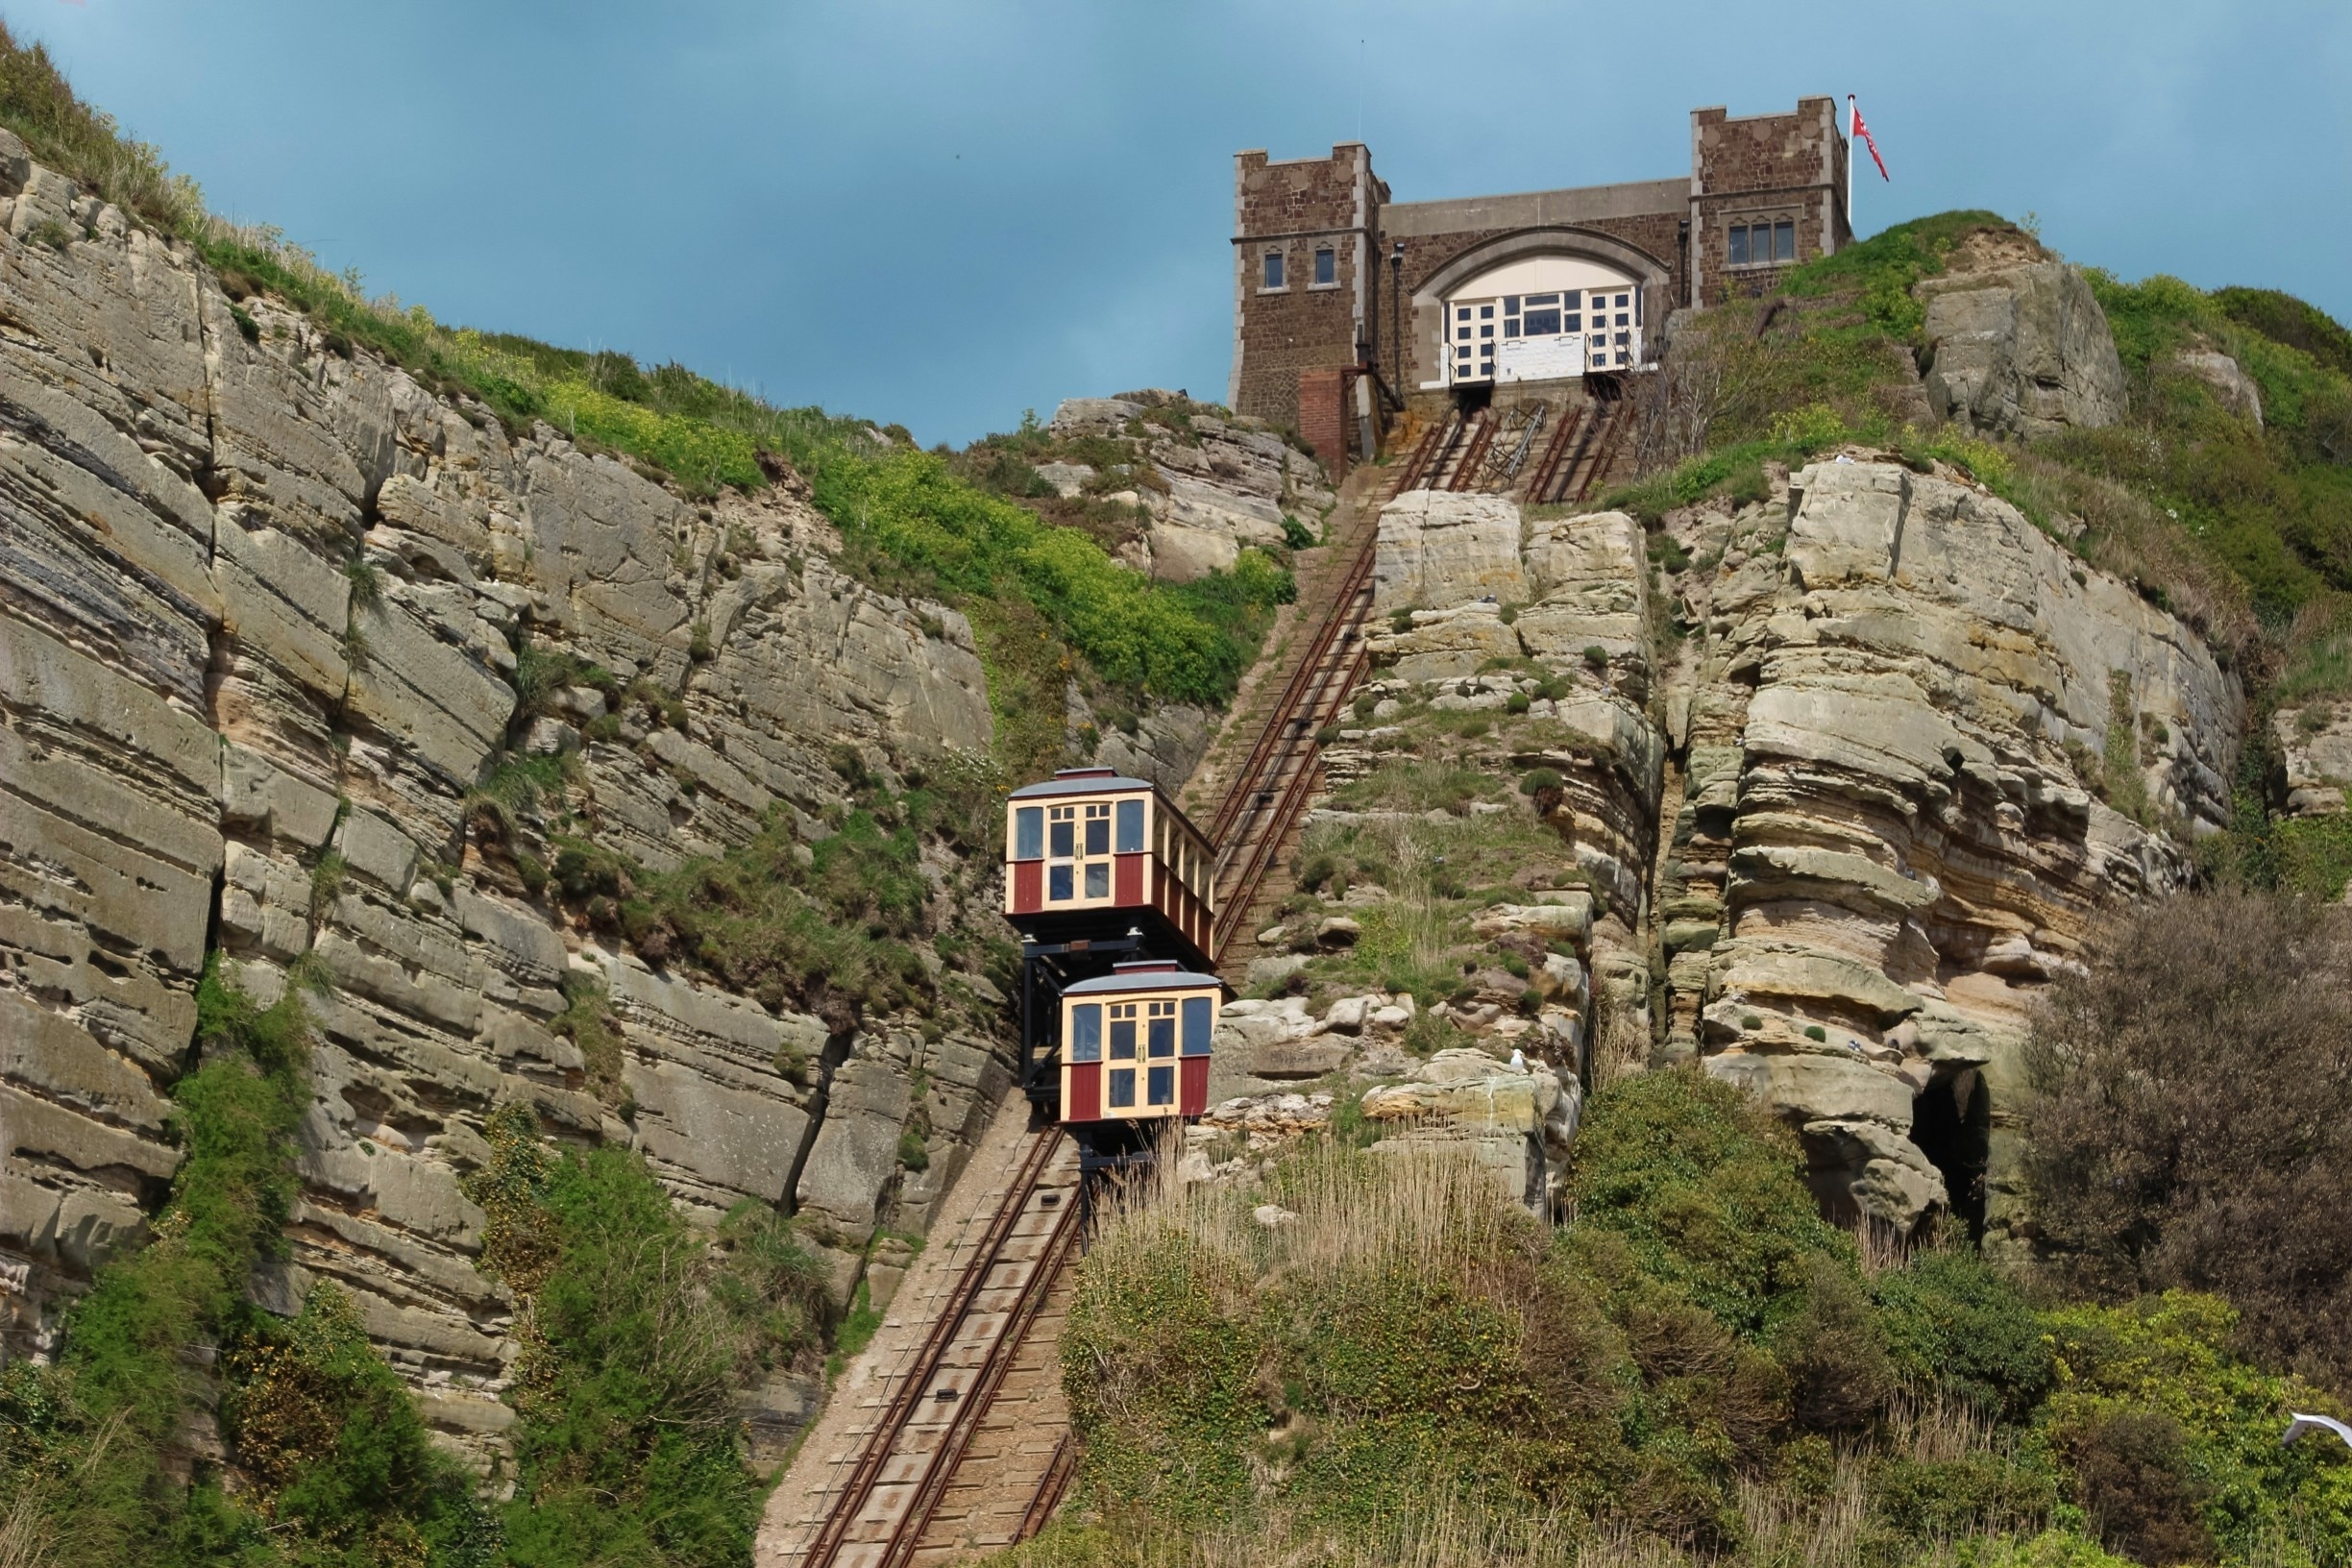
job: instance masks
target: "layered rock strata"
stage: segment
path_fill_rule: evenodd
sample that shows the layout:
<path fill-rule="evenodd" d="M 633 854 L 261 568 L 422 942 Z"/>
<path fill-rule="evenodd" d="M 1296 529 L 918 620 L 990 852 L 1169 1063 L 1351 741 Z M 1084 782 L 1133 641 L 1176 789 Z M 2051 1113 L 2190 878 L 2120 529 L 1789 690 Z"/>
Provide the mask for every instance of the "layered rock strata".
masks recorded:
<path fill-rule="evenodd" d="M 839 540 L 792 481 L 700 501 L 543 425 L 511 432 L 482 404 L 440 393 L 258 295 L 233 302 L 187 247 L 147 232 L 0 140 L 0 1327 L 8 1355 L 45 1345 L 59 1311 L 108 1256 L 137 1241 L 178 1165 L 165 1093 L 189 1060 L 198 980 L 214 951 L 227 977 L 266 1000 L 304 973 L 318 1034 L 290 1255 L 256 1286 L 285 1309 L 316 1279 L 340 1282 L 443 1433 L 479 1445 L 504 1427 L 511 1303 L 475 1265 L 484 1216 L 463 1192 L 493 1107 L 521 1100 L 560 1139 L 627 1142 L 700 1215 L 750 1199 L 795 1212 L 835 1253 L 845 1296 L 878 1225 L 919 1231 L 1010 1082 L 1007 1039 L 912 1018 L 819 1016 L 727 991 L 564 923 L 536 891 L 558 831 L 659 870 L 731 848 L 779 821 L 814 843 L 845 805 L 844 754 L 882 778 L 992 746 L 988 687 L 968 625 L 951 607 L 875 593 L 834 565 Z M 537 802 L 510 796 L 511 843 L 474 832 L 486 774 L 534 753 L 574 754 L 570 784 Z M 613 673 L 516 715 L 517 648 Z M 620 1041 L 604 1093 L 557 1020 L 579 1006 L 600 1013 Z M 991 881 L 928 864 L 942 919 L 992 919 Z M 777 1444 L 805 1413 L 807 1387 L 752 1392 Z M 1134 740 L 1181 774 L 1197 719 Z"/>
<path fill-rule="evenodd" d="M 1124 553 L 1130 564 L 1168 581 L 1188 581 L 1235 565 L 1241 549 L 1284 547 L 1286 516 L 1309 524 L 1330 511 L 1335 501 L 1321 467 L 1257 418 L 1225 418 L 1192 408 L 1180 394 L 1146 389 L 1111 398 L 1066 399 L 1056 410 L 1049 428 L 1058 438 L 1117 438 L 1135 444 L 1125 461 L 1100 466 L 1058 460 L 1040 467 L 1040 475 L 1066 498 L 1088 493 L 1141 509 L 1147 519 L 1140 537 Z M 1182 421 L 1157 422 L 1156 410 L 1184 409 Z"/>
<path fill-rule="evenodd" d="M 1383 514 L 1379 574 L 1384 613 L 1372 719 L 1330 753 L 1337 779 L 1371 764 L 1349 747 L 1378 743 L 1383 713 L 1408 698 L 1564 727 L 1565 742 L 1512 755 L 1604 904 L 1592 945 L 1596 986 L 1650 1027 L 1660 1059 L 1697 1059 L 1771 1105 L 1802 1133 L 1816 1188 L 1832 1212 L 1909 1229 L 1930 1211 L 1954 1208 L 1998 1241 L 2016 1239 L 2013 1132 L 2021 1034 L 2036 990 L 2070 964 L 2103 907 L 2175 887 L 2189 871 L 2185 842 L 2224 822 L 2243 704 L 2238 686 L 2185 625 L 2071 556 L 2005 502 L 1953 477 L 1841 455 L 1792 476 L 1765 504 L 1672 516 L 1679 574 L 1648 565 L 1642 528 L 1621 513 L 1528 521 L 1490 498 L 1408 495 Z"/>

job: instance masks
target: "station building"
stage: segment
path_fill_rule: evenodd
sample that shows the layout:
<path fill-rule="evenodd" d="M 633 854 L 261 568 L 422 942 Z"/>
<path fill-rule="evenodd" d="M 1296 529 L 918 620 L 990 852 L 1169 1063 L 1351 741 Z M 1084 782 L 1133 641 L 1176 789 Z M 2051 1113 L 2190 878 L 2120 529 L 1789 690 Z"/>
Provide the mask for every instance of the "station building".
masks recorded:
<path fill-rule="evenodd" d="M 1362 142 L 1338 143 L 1327 157 L 1273 161 L 1262 149 L 1236 155 L 1235 344 L 1228 404 L 1296 430 L 1335 468 L 1368 450 L 1386 415 L 1414 402 L 1475 401 L 1515 384 L 1618 376 L 1647 364 L 1669 313 L 1769 287 L 1786 267 L 1841 250 L 1852 237 L 1847 200 L 1848 148 L 1835 102 L 1827 96 L 1800 98 L 1793 112 L 1733 117 L 1722 107 L 1693 110 L 1688 177 L 1495 196 L 1396 203 Z"/>

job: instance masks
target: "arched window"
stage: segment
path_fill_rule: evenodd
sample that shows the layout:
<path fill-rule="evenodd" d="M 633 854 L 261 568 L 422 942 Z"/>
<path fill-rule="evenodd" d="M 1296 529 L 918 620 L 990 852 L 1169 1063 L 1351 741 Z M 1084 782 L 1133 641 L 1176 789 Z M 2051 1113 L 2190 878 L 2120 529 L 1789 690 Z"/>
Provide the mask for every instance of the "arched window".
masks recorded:
<path fill-rule="evenodd" d="M 1270 250 L 1264 254 L 1262 261 L 1262 287 L 1269 290 L 1278 290 L 1285 287 L 1285 259 L 1282 252 Z"/>
<path fill-rule="evenodd" d="M 1586 371 L 1622 370 L 1642 364 L 1640 284 L 1613 267 L 1578 255 L 1523 256 L 1454 286 L 1444 298 L 1442 379 L 1449 383 L 1538 380 L 1581 375 Z"/>

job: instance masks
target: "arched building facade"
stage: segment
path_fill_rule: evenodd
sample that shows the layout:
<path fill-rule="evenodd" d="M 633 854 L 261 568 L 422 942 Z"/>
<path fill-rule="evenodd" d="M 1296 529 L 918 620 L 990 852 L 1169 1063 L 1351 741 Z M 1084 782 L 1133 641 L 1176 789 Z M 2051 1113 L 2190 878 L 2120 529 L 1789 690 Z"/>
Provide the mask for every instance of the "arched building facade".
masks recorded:
<path fill-rule="evenodd" d="M 1384 403 L 1482 396 L 1516 383 L 1632 373 L 1649 363 L 1671 312 L 1770 286 L 1786 268 L 1850 244 L 1846 143 L 1831 98 L 1806 97 L 1790 112 L 1732 118 L 1722 107 L 1692 111 L 1692 165 L 1688 177 L 1518 194 L 1395 203 L 1361 142 L 1336 145 L 1328 158 L 1271 162 L 1262 149 L 1237 155 L 1235 352 L 1228 402 L 1237 411 L 1296 429 L 1337 468 L 1359 453 Z"/>

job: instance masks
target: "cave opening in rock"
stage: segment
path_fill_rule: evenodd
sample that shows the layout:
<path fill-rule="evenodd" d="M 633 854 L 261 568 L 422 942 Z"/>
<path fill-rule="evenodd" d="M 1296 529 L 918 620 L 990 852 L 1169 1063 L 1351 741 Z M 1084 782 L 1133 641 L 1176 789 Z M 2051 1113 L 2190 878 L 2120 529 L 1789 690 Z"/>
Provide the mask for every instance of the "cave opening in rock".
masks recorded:
<path fill-rule="evenodd" d="M 1966 1226 L 1971 1240 L 1980 1240 L 1985 1227 L 1987 1200 L 1985 1180 L 1990 1147 L 1990 1095 L 1981 1074 L 1974 1066 L 1962 1066 L 1956 1071 L 1937 1076 L 1916 1099 L 1911 1139 L 1944 1176 L 1953 1217 Z"/>

